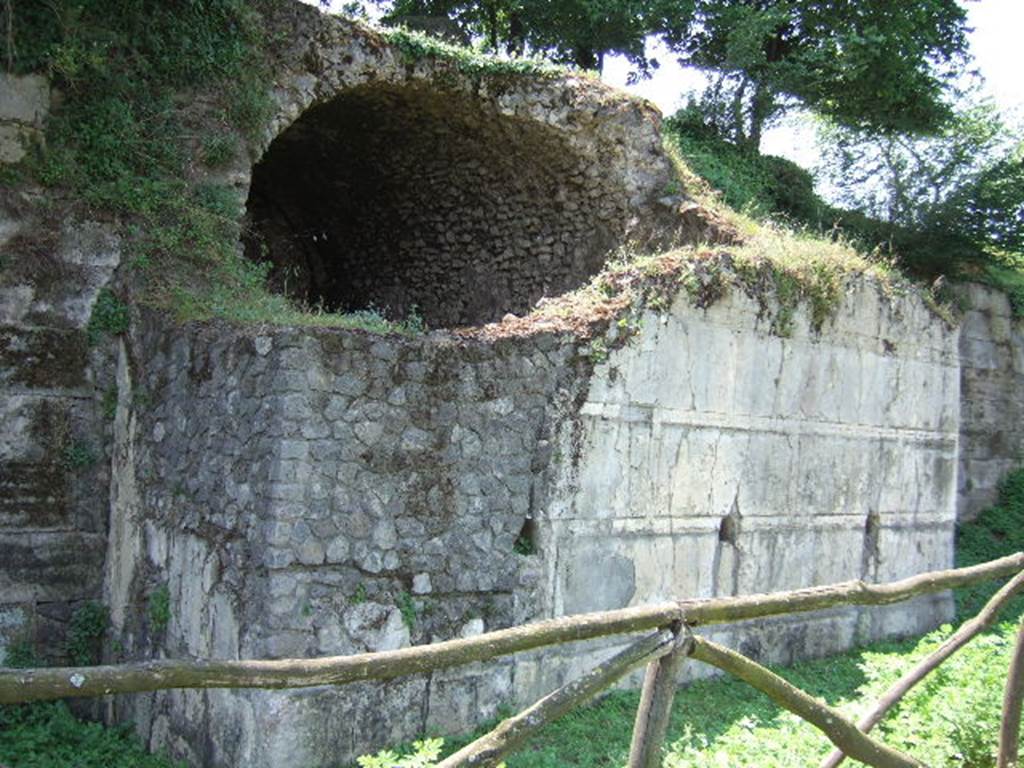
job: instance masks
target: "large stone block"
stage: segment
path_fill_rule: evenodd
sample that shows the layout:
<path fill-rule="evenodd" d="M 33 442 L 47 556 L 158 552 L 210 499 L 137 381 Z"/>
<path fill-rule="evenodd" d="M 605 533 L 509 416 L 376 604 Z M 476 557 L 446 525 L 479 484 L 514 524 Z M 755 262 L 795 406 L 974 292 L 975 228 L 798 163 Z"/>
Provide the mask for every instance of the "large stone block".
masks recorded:
<path fill-rule="evenodd" d="M 103 561 L 105 554 L 106 543 L 104 535 L 73 532 L 41 532 L 26 534 L 0 533 L 0 594 L 8 602 L 59 602 L 96 598 L 100 593 Z"/>
<path fill-rule="evenodd" d="M 74 389 L 82 387 L 86 382 L 86 370 L 88 345 L 85 333 L 81 331 L 50 328 L 24 329 L 26 328 L 0 328 L 0 386 L 49 389 Z"/>

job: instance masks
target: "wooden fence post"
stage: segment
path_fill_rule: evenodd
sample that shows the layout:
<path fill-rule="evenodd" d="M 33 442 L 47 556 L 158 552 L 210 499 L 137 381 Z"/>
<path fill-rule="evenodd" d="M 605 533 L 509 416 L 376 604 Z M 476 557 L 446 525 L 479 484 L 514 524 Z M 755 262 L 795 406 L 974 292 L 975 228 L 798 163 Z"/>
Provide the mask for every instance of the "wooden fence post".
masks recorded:
<path fill-rule="evenodd" d="M 1018 765 L 1019 735 L 1022 705 L 1022 696 L 1024 696 L 1024 618 L 1022 618 L 1018 631 L 1014 654 L 1011 661 L 1004 696 L 997 768 L 1014 768 Z"/>
<path fill-rule="evenodd" d="M 675 649 L 675 636 L 667 630 L 661 630 L 642 638 L 581 677 L 549 694 L 524 711 L 503 721 L 496 728 L 437 764 L 437 768 L 494 768 L 507 755 L 546 725 L 584 703 L 634 669 L 646 663 L 650 664 Z"/>
<path fill-rule="evenodd" d="M 677 645 L 673 652 L 648 664 L 636 716 L 627 768 L 656 768 L 660 764 L 661 750 L 669 724 L 671 709 L 678 683 L 679 672 L 692 647 L 692 636 L 685 624 L 678 624 L 673 628 L 677 638 Z"/>

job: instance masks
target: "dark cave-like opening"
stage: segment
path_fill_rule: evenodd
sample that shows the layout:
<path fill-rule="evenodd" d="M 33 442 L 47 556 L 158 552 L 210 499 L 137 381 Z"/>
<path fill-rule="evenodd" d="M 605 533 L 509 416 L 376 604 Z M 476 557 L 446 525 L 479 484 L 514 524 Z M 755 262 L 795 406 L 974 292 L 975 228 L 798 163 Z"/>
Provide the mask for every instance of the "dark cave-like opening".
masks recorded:
<path fill-rule="evenodd" d="M 246 254 L 252 259 L 271 262 L 273 287 L 304 304 L 338 312 L 374 308 L 394 320 L 416 313 L 431 327 L 474 325 L 499 319 L 507 313 L 524 314 L 539 298 L 572 289 L 597 272 L 617 242 L 627 216 L 626 203 L 613 184 L 544 122 L 507 116 L 484 102 L 426 87 L 363 85 L 310 109 L 275 139 L 254 169 L 247 207 Z"/>

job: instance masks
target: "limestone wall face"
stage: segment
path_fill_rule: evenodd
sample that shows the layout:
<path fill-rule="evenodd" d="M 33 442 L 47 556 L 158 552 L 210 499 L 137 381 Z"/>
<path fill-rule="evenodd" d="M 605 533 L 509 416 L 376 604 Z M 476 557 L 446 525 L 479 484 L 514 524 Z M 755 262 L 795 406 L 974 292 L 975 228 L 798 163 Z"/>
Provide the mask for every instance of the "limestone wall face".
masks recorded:
<path fill-rule="evenodd" d="M 49 80 L 41 75 L 16 75 L 0 72 L 0 163 L 16 163 L 23 159 L 31 143 L 42 141 L 42 129 L 51 107 L 51 90 Z"/>
<path fill-rule="evenodd" d="M 886 299 L 872 283 L 850 285 L 837 315 L 819 334 L 810 330 L 803 315 L 788 339 L 773 335 L 757 301 L 736 290 L 704 311 L 681 296 L 669 314 L 645 314 L 641 333 L 596 368 L 582 410 L 577 463 L 544 516 L 544 548 L 552 616 L 665 600 L 768 592 L 859 578 L 884 581 L 951 565 L 955 516 L 959 388 L 957 333 L 940 322 L 916 297 Z M 893 610 L 839 610 L 775 622 L 758 622 L 716 635 L 756 658 L 782 663 L 831 652 L 879 637 L 919 632 L 952 615 L 950 597 L 939 596 Z M 562 675 L 545 657 L 534 672 L 542 690 Z"/>
<path fill-rule="evenodd" d="M 999 484 L 1007 472 L 1024 465 L 1024 320 L 1015 316 L 1006 295 L 982 285 L 972 284 L 966 287 L 967 308 L 961 329 L 960 350 L 962 364 L 961 383 L 963 394 L 960 437 L 961 451 L 959 499 L 959 514 L 962 519 L 970 519 L 997 500 Z"/>

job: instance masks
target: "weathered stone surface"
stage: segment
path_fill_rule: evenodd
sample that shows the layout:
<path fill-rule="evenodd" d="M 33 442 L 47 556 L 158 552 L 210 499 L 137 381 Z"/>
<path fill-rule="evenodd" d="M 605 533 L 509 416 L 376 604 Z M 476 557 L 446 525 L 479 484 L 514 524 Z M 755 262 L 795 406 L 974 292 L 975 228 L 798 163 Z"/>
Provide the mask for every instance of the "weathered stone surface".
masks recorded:
<path fill-rule="evenodd" d="M 0 121 L 9 121 L 32 125 L 41 124 L 50 108 L 50 88 L 48 80 L 43 75 L 17 75 L 0 73 Z"/>
<path fill-rule="evenodd" d="M 103 535 L 72 532 L 18 534 L 0 533 L 0 563 L 4 563 L 0 575 L 0 593 L 5 601 L 23 603 L 69 601 L 91 598 L 99 594 L 106 541 Z"/>
<path fill-rule="evenodd" d="M 673 173 L 658 132 L 660 117 L 650 104 L 573 75 L 519 75 L 481 70 L 471 74 L 447 61 L 426 56 L 415 61 L 367 28 L 293 3 L 280 3 L 271 23 L 289 31 L 291 44 L 279 63 L 278 111 L 260 150 L 265 152 L 255 169 L 237 168 L 233 179 L 250 181 L 248 212 L 255 236 L 248 246 L 254 258 L 273 260 L 277 288 L 308 303 L 350 310 L 373 308 L 399 318 L 419 314 L 431 327 L 475 324 L 525 312 L 536 300 L 574 288 L 598 270 L 609 253 L 627 242 L 636 243 L 683 226 L 679 200 L 667 207 L 661 201 Z"/>
<path fill-rule="evenodd" d="M 736 290 L 708 309 L 696 309 L 682 296 L 666 314 L 644 316 L 642 332 L 595 367 L 581 361 L 581 340 L 565 337 L 545 345 L 530 336 L 489 343 L 437 333 L 413 338 L 371 336 L 358 331 L 281 329 L 260 331 L 151 328 L 132 343 L 148 408 L 135 410 L 129 393 L 114 425 L 132 453 L 118 472 L 118 538 L 126 548 L 111 547 L 111 567 L 127 569 L 116 581 L 117 630 L 128 652 L 145 656 L 153 649 L 142 617 L 127 610 L 160 583 L 168 583 L 175 611 L 160 646 L 170 653 L 284 657 L 380 650 L 467 635 L 537 618 L 676 598 L 770 591 L 855 578 L 887 580 L 951 564 L 960 404 L 957 333 L 932 316 L 916 295 L 889 299 L 868 282 L 853 284 L 838 313 L 819 335 L 799 312 L 790 338 L 774 336 L 756 301 Z M 519 703 L 538 697 L 616 646 L 607 640 L 586 650 L 552 649 L 521 660 L 432 677 L 412 715 L 404 698 L 383 706 L 374 716 L 396 723 L 386 739 L 351 743 L 351 756 L 435 727 L 465 728 L 499 696 Z M 719 630 L 716 635 L 774 662 L 827 653 L 867 639 L 924 630 L 950 615 L 948 596 L 896 611 L 855 610 Z M 291 728 L 244 736 L 237 744 L 264 744 L 265 753 L 207 747 L 179 699 L 166 696 L 159 741 L 214 764 L 268 765 L 262 755 L 288 748 L 312 766 L 339 741 L 327 733 L 297 741 Z M 275 713 L 298 729 L 312 699 L 320 715 L 341 705 L 336 697 L 296 691 L 275 696 Z M 515 544 L 529 518 L 535 555 L 515 554 Z M 208 705 L 229 712 L 250 699 L 239 692 Z M 123 717 L 145 720 L 142 706 L 127 699 L 117 706 Z"/>
<path fill-rule="evenodd" d="M 28 606 L 13 604 L 0 604 L 0 667 L 7 663 L 10 650 L 31 639 L 33 635 L 32 626 L 32 611 Z"/>
<path fill-rule="evenodd" d="M 1024 320 L 1015 316 L 1006 295 L 985 286 L 970 283 L 966 288 L 967 309 L 961 332 L 961 387 L 963 391 L 960 435 L 959 514 L 962 519 L 971 519 L 997 499 L 999 484 L 1007 472 L 1020 466 L 1024 450 Z"/>
<path fill-rule="evenodd" d="M 16 163 L 23 159 L 29 144 L 42 139 L 41 127 L 50 110 L 50 86 L 46 78 L 40 75 L 16 75 L 0 72 L 0 163 Z"/>
<path fill-rule="evenodd" d="M 29 329 L 8 327 L 0 329 L 0 387 L 37 388 L 57 388 L 72 389 L 81 387 L 85 382 L 85 370 L 88 347 L 84 333 L 76 330 L 50 329 Z"/>
<path fill-rule="evenodd" d="M 72 523 L 71 512 L 67 503 L 67 480 L 65 468 L 59 462 L 39 463 L 17 462 L 0 462 L 0 530 L 38 530 L 71 528 Z"/>
<path fill-rule="evenodd" d="M 42 140 L 41 128 L 50 110 L 50 86 L 46 78 L 39 75 L 15 75 L 0 72 L 0 163 L 16 163 L 23 159 L 30 143 Z"/>
<path fill-rule="evenodd" d="M 62 661 L 66 627 L 79 600 L 100 599 L 108 508 L 103 422 L 97 411 L 107 373 L 90 371 L 90 356 L 100 358 L 102 344 L 89 345 L 86 329 L 97 294 L 110 279 L 119 261 L 119 241 L 105 224 L 80 221 L 70 216 L 60 221 L 46 220 L 48 210 L 31 190 L 0 195 L 0 248 L 6 260 L 0 278 L 0 477 L 0 602 L 17 601 L 28 619 L 35 652 L 48 663 Z M 0 85 L 0 119 L 19 119 L 19 130 L 38 118 L 49 87 L 39 80 L 36 97 L 6 77 Z"/>
<path fill-rule="evenodd" d="M 958 420 L 960 401 L 957 332 L 942 325 L 917 298 L 883 299 L 873 284 L 851 285 L 836 317 L 817 335 L 800 319 L 788 339 L 772 335 L 756 301 L 735 290 L 704 311 L 680 297 L 669 314 L 644 316 L 642 333 L 598 366 L 582 409 L 576 469 L 539 521 L 557 558 L 544 559 L 555 583 L 549 610 L 554 615 L 582 608 L 609 608 L 664 599 L 773 591 L 858 578 L 888 580 L 951 565 L 955 506 Z M 867 615 L 850 626 L 856 640 L 907 632 L 949 616 L 952 604 L 946 597 L 902 612 L 904 625 Z M 816 655 L 839 648 L 825 633 L 801 639 L 798 653 Z M 596 572 L 607 566 L 613 575 L 615 558 L 626 558 L 636 569 L 617 578 L 598 578 Z M 785 660 L 787 650 L 766 640 L 762 643 L 767 657 Z"/>
<path fill-rule="evenodd" d="M 950 565 L 958 465 L 962 500 L 982 504 L 1020 446 L 1021 334 L 1003 298 L 979 289 L 962 335 L 935 318 L 916 294 L 885 296 L 869 281 L 851 281 L 836 315 L 818 333 L 801 309 L 788 339 L 773 335 L 763 304 L 736 290 L 703 310 L 681 297 L 666 312 L 644 314 L 641 332 L 623 344 L 614 325 L 607 334 L 608 358 L 595 365 L 583 339 L 555 332 L 506 338 L 439 332 L 407 338 L 347 330 L 173 326 L 145 314 L 113 358 L 83 343 L 92 305 L 120 261 L 120 243 L 105 224 L 30 220 L 0 198 L 0 247 L 23 256 L 0 278 L 0 417 L 0 646 L 24 630 L 58 641 L 77 600 L 98 598 L 106 545 L 103 594 L 123 658 L 180 657 L 253 658 L 357 653 L 465 636 L 545 617 L 673 598 L 770 591 L 853 578 L 884 580 Z M 495 319 L 584 280 L 615 244 L 661 229 L 683 200 L 664 198 L 669 172 L 653 109 L 575 77 L 520 78 L 467 75 L 438 60 L 409 61 L 374 32 L 282 2 L 287 38 L 275 94 L 279 108 L 258 151 L 272 147 L 261 172 L 241 157 L 224 179 L 255 193 L 249 207 L 296 295 L 408 313 L 415 304 L 434 326 Z M 603 640 L 392 683 L 306 691 L 173 691 L 112 701 L 109 717 L 135 721 L 148 742 L 200 766 L 332 765 L 429 730 L 467 730 L 505 703 L 527 703 L 607 657 L 619 642 Z M 948 595 L 883 610 L 844 610 L 718 629 L 712 635 L 770 663 L 830 653 L 868 639 L 922 631 L 950 615 Z M 67 449 L 98 437 L 95 468 Z M 318 255 L 307 271 L 291 269 L 296 249 Z M 287 218 L 257 200 L 276 188 Z M 147 606 L 166 598 L 167 619 L 157 621 Z M 341 263 L 337 270 L 317 288 L 314 272 Z M 94 418 L 101 400 L 112 425 Z M 341 254 L 324 243 L 359 246 Z"/>

